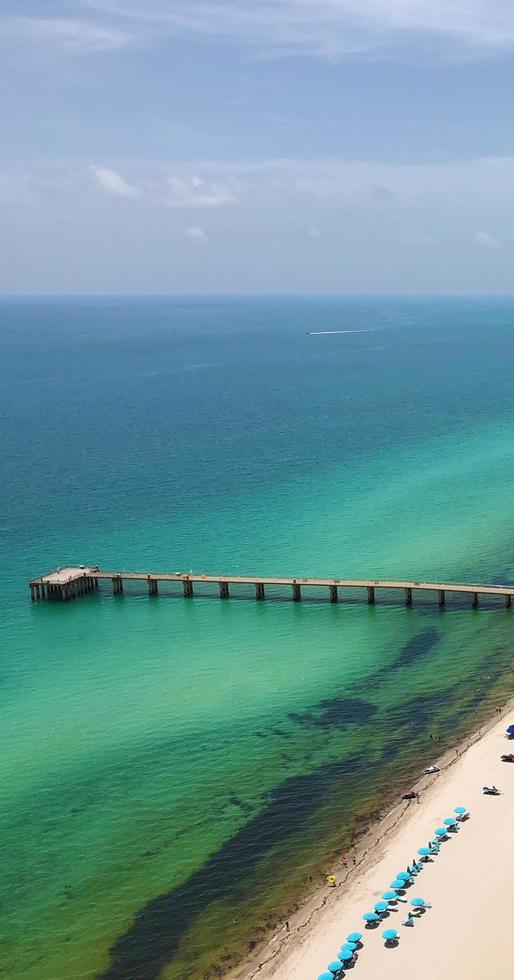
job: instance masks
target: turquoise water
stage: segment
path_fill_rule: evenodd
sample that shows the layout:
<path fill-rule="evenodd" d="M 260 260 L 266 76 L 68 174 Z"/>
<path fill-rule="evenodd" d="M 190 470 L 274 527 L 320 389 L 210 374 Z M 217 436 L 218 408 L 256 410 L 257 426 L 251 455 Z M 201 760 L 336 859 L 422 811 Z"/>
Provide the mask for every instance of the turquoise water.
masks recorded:
<path fill-rule="evenodd" d="M 11 298 L 0 300 L 0 376 L 3 424 L 0 430 L 2 551 L 0 690 L 2 729 L 0 825 L 2 843 L 0 974 L 14 980 L 68 980 L 73 977 L 184 979 L 219 975 L 322 871 L 333 870 L 335 852 L 347 845 L 386 797 L 397 794 L 434 752 L 476 725 L 512 687 L 512 613 L 493 600 L 472 612 L 467 601 L 450 600 L 442 613 L 426 597 L 409 610 L 382 596 L 372 609 L 355 593 L 335 608 L 327 602 L 256 602 L 243 588 L 229 604 L 199 596 L 185 602 L 174 590 L 154 601 L 135 585 L 122 600 L 103 594 L 66 605 L 31 605 L 26 584 L 36 574 L 66 562 L 99 563 L 101 567 L 347 577 L 404 577 L 513 582 L 514 298 L 231 298 Z M 357 332 L 309 336 L 311 329 Z"/>

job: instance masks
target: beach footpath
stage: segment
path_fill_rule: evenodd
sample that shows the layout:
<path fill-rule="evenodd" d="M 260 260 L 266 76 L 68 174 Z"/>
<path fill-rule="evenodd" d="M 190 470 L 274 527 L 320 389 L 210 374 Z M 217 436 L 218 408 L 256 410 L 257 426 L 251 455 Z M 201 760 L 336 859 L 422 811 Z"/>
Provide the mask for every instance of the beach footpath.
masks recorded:
<path fill-rule="evenodd" d="M 363 934 L 356 962 L 341 975 L 356 980 L 463 980 L 481 980 L 486 974 L 498 980 L 510 980 L 514 975 L 514 928 L 512 922 L 512 890 L 514 886 L 514 764 L 501 761 L 501 755 L 512 751 L 514 744 L 505 737 L 506 726 L 514 720 L 514 710 L 504 714 L 491 728 L 443 769 L 422 792 L 420 802 L 412 801 L 403 815 L 368 854 L 367 858 L 342 887 L 336 888 L 326 905 L 307 920 L 291 923 L 286 936 L 282 930 L 262 952 L 260 964 L 253 965 L 242 975 L 247 980 L 316 980 L 334 960 L 349 934 L 357 930 Z M 399 873 L 411 866 L 420 848 L 425 847 L 458 806 L 468 808 L 470 816 L 444 838 L 438 854 L 432 855 L 402 894 L 404 901 L 389 903 L 389 911 L 380 922 L 367 925 L 362 916 L 372 911 Z M 414 897 L 432 906 L 423 910 L 408 928 L 405 924 Z M 387 946 L 382 935 L 386 929 L 398 930 L 398 942 Z M 500 796 L 483 795 L 483 785 L 494 784 L 502 791 Z"/>

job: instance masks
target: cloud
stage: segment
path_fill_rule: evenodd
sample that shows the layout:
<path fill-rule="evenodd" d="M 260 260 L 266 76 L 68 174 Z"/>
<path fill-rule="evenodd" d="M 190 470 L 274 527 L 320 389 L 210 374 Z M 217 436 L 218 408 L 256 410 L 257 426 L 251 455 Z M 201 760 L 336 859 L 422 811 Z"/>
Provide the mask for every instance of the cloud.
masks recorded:
<path fill-rule="evenodd" d="M 499 241 L 487 232 L 483 231 L 477 231 L 473 236 L 473 242 L 476 246 L 487 249 L 494 249 L 499 247 Z"/>
<path fill-rule="evenodd" d="M 206 243 L 208 240 L 207 236 L 205 232 L 201 227 L 192 225 L 186 229 L 186 234 L 188 238 L 192 241 L 202 243 Z"/>
<path fill-rule="evenodd" d="M 185 208 L 216 208 L 234 204 L 238 201 L 233 188 L 229 183 L 220 183 L 206 180 L 197 176 L 185 177 L 169 176 L 167 182 L 167 193 L 166 202 L 170 207 Z"/>
<path fill-rule="evenodd" d="M 93 165 L 91 169 L 98 184 L 102 190 L 113 195 L 130 199 L 136 199 L 141 196 L 139 191 L 125 180 L 114 170 L 107 168 Z"/>
<path fill-rule="evenodd" d="M 156 26 L 172 35 L 195 35 L 199 37 L 241 42 L 248 48 L 270 55 L 301 53 L 329 58 L 396 49 L 399 43 L 412 47 L 414 43 L 438 39 L 468 51 L 486 51 L 509 48 L 514 45 L 514 6 L 510 0 L 434 0 L 127 0 L 81 0 L 91 9 L 131 20 L 141 25 Z"/>
<path fill-rule="evenodd" d="M 408 245 L 429 244 L 434 234 L 438 240 L 439 234 L 430 218 L 437 215 L 464 229 L 468 243 L 476 233 L 483 245 L 483 235 L 494 241 L 493 236 L 483 230 L 484 212 L 489 222 L 503 226 L 502 216 L 511 221 L 514 179 L 514 155 L 432 163 L 408 164 L 367 160 L 348 160 L 335 158 L 238 160 L 208 159 L 183 162 L 172 175 L 168 163 L 124 161 L 117 168 L 66 160 L 43 164 L 17 162 L 15 169 L 5 166 L 3 175 L 13 187 L 42 185 L 52 196 L 87 195 L 92 188 L 130 200 L 139 200 L 146 210 L 166 212 L 166 208 L 228 211 L 237 204 L 239 214 L 256 212 L 264 219 L 269 215 L 303 208 L 302 228 L 327 230 L 320 218 L 332 215 L 336 207 L 340 212 L 370 215 L 378 223 L 393 228 L 396 239 Z M 387 193 L 380 192 L 378 198 L 387 202 L 387 207 L 376 208 L 376 193 L 370 193 L 370 189 L 387 188 Z"/>
<path fill-rule="evenodd" d="M 133 39 L 129 32 L 100 23 L 82 20 L 54 18 L 10 17 L 0 19 L 0 38 L 34 42 L 38 44 L 45 42 L 54 42 L 64 49 L 75 53 L 101 52 L 117 50 L 131 44 Z"/>

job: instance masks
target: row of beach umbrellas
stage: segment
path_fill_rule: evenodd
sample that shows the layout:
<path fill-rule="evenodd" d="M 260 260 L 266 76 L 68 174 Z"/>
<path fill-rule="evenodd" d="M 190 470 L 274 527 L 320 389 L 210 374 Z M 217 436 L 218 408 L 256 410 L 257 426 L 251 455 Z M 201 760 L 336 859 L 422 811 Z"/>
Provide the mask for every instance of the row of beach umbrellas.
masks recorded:
<path fill-rule="evenodd" d="M 420 847 L 417 852 L 421 860 L 414 860 L 407 870 L 399 872 L 391 883 L 390 888 L 383 893 L 381 899 L 374 906 L 374 911 L 365 913 L 362 918 L 367 925 L 379 922 L 382 917 L 389 909 L 390 902 L 407 902 L 405 898 L 399 894 L 423 868 L 423 861 L 430 856 L 439 852 L 441 842 L 447 834 L 450 828 L 456 828 L 457 821 L 462 819 L 468 812 L 467 808 L 463 806 L 454 807 L 455 816 L 444 819 L 441 827 L 436 828 L 434 839 L 426 846 Z M 328 964 L 327 970 L 318 976 L 318 980 L 332 980 L 343 976 L 343 971 L 348 964 L 354 960 L 356 950 L 361 947 L 362 933 L 354 932 L 348 935 L 339 952 L 332 962 Z M 398 940 L 399 934 L 396 929 L 389 928 L 384 930 L 382 935 L 387 945 Z M 414 909 L 430 908 L 431 906 L 421 897 L 415 897 L 409 901 Z"/>

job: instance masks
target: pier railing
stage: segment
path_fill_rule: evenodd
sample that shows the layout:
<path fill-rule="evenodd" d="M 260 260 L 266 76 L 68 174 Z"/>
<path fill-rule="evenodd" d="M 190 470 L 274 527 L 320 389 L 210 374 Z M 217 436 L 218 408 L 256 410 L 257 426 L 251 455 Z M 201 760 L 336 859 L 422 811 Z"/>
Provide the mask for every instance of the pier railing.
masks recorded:
<path fill-rule="evenodd" d="M 350 590 L 363 590 L 369 604 L 374 604 L 377 592 L 385 590 L 395 593 L 402 592 L 405 605 L 412 606 L 414 594 L 422 592 L 433 594 L 440 607 L 444 607 L 447 594 L 464 594 L 470 596 L 472 608 L 478 607 L 479 596 L 490 596 L 503 597 L 506 607 L 511 607 L 514 594 L 514 586 L 468 583 L 428 582 L 401 580 L 392 580 L 271 577 L 235 575 L 219 575 L 149 572 L 103 571 L 97 566 L 67 566 L 32 580 L 29 584 L 32 601 L 66 600 L 90 594 L 98 589 L 100 582 L 107 581 L 111 582 L 113 595 L 123 596 L 125 583 L 136 582 L 146 583 L 150 596 L 158 597 L 160 583 L 180 583 L 185 598 L 192 598 L 195 594 L 195 586 L 212 584 L 217 587 L 221 599 L 225 600 L 230 598 L 232 586 L 251 586 L 255 591 L 255 600 L 262 601 L 278 588 L 286 588 L 295 602 L 302 601 L 302 590 L 308 588 L 324 593 L 332 603 L 337 603 L 344 592 Z"/>

